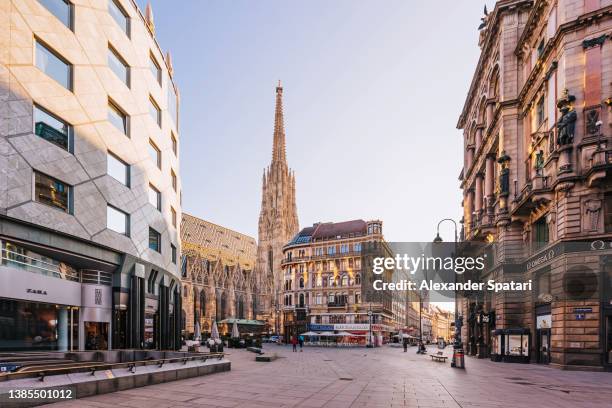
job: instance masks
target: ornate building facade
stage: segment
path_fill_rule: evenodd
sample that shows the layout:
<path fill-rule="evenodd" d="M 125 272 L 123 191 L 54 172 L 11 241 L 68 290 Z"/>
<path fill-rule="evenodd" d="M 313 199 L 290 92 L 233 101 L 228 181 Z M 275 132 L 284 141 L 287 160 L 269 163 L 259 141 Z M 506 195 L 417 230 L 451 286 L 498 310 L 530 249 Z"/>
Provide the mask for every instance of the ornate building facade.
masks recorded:
<path fill-rule="evenodd" d="M 295 175 L 288 167 L 286 157 L 285 136 L 283 106 L 283 89 L 279 81 L 276 91 L 276 99 L 272 156 L 272 160 L 269 166 L 264 171 L 262 183 L 262 199 L 258 227 L 258 239 L 256 269 L 256 287 L 259 294 L 256 304 L 256 315 L 258 319 L 266 320 L 271 327 L 275 327 L 275 321 L 279 311 L 279 301 L 282 290 L 282 281 L 281 264 L 283 256 L 282 248 L 299 231 L 295 193 Z"/>
<path fill-rule="evenodd" d="M 481 54 L 458 125 L 464 132 L 464 167 L 462 172 L 464 241 L 482 243 L 490 256 L 487 269 L 478 277 L 483 281 L 533 281 L 533 291 L 487 293 L 482 297 L 466 294 L 459 295 L 459 309 L 464 319 L 462 338 L 468 353 L 497 360 L 549 363 L 562 368 L 612 368 L 612 249 L 610 243 L 612 236 L 612 39 L 612 0 L 505 0 L 497 2 L 494 10 L 483 18 L 480 34 Z"/>
<path fill-rule="evenodd" d="M 254 238 L 245 235 L 187 214 L 183 213 L 181 228 L 181 237 L 183 249 L 182 258 L 183 317 L 186 335 L 190 337 L 194 334 L 197 322 L 200 326 L 201 333 L 210 333 L 214 320 L 218 323 L 230 318 L 246 320 L 254 318 L 255 288 L 255 276 L 253 272 L 255 263 L 256 245 Z M 243 320 L 242 324 L 249 324 Z"/>
<path fill-rule="evenodd" d="M 364 245 L 378 243 L 389 250 L 383 238 L 381 221 L 352 220 L 338 223 L 319 223 L 301 230 L 283 249 L 282 273 L 283 283 L 282 291 L 281 320 L 278 325 L 286 340 L 293 336 L 310 330 L 315 332 L 330 331 L 346 332 L 355 335 L 350 341 L 365 344 L 370 332 L 378 339 L 387 338 L 401 329 L 418 326 L 418 312 L 414 310 L 418 302 L 414 291 L 379 291 L 375 299 L 365 299 L 362 286 L 365 275 Z"/>

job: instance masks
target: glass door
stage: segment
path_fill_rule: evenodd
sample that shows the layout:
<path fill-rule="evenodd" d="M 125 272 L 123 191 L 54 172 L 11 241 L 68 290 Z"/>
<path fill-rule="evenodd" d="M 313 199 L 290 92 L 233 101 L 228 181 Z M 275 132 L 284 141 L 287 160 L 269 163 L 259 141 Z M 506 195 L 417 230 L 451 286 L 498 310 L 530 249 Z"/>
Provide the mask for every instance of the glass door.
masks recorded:
<path fill-rule="evenodd" d="M 612 314 L 607 316 L 606 323 L 606 356 L 607 362 L 608 364 L 612 364 Z"/>
<path fill-rule="evenodd" d="M 538 329 L 538 337 L 537 335 L 538 341 L 538 363 L 543 364 L 550 364 L 550 329 Z"/>

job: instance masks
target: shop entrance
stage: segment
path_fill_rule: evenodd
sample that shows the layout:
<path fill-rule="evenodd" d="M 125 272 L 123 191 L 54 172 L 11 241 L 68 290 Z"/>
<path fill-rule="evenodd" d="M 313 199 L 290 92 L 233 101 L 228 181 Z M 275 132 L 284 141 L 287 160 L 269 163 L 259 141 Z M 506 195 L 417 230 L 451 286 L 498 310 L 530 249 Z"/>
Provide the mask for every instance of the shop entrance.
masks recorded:
<path fill-rule="evenodd" d="M 85 340 L 85 350 L 108 350 L 109 330 L 109 323 L 101 322 L 84 322 Z"/>
<path fill-rule="evenodd" d="M 537 329 L 537 362 L 541 364 L 550 364 L 550 337 L 551 329 Z"/>

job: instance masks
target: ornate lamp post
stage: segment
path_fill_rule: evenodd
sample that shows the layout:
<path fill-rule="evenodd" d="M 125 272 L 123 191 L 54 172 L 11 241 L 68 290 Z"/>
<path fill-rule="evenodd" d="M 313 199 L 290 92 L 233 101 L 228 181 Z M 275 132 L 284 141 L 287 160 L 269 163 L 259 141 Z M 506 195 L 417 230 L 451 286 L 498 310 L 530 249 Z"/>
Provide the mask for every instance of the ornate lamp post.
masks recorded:
<path fill-rule="evenodd" d="M 452 363 L 451 361 L 451 366 L 454 367 L 456 366 L 455 357 L 455 350 L 462 350 L 461 333 L 461 319 L 458 312 L 457 293 L 456 289 L 454 294 L 455 302 L 455 332 L 453 348 L 454 349 Z M 457 224 L 455 220 L 448 218 L 446 218 L 439 221 L 437 225 L 437 231 L 436 236 L 433 241 L 435 243 L 440 243 L 444 240 L 440 237 L 439 228 L 442 222 L 449 221 L 453 223 L 454 227 L 454 256 L 458 255 L 457 254 L 458 242 L 458 228 Z M 457 275 L 455 272 L 454 277 L 454 281 L 456 285 L 457 282 Z"/>

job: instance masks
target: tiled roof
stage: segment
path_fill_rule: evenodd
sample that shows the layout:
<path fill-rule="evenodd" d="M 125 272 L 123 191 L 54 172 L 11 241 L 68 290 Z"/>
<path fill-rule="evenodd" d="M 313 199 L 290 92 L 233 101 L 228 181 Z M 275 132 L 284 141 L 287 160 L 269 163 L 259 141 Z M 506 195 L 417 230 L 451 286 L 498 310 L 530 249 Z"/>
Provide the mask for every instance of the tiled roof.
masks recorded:
<path fill-rule="evenodd" d="M 319 239 L 334 238 L 338 236 L 344 237 L 351 234 L 358 235 L 365 235 L 367 231 L 367 225 L 364 220 L 358 219 L 360 220 L 354 220 L 335 223 L 322 223 L 317 225 L 313 235 L 313 239 Z"/>
<path fill-rule="evenodd" d="M 197 249 L 200 254 L 210 260 L 222 260 L 225 265 L 233 265 L 239 263 L 244 269 L 251 269 L 254 267 L 256 254 L 256 242 L 254 238 L 232 230 L 198 218 L 183 212 L 180 231 L 183 250 L 193 249 Z"/>

